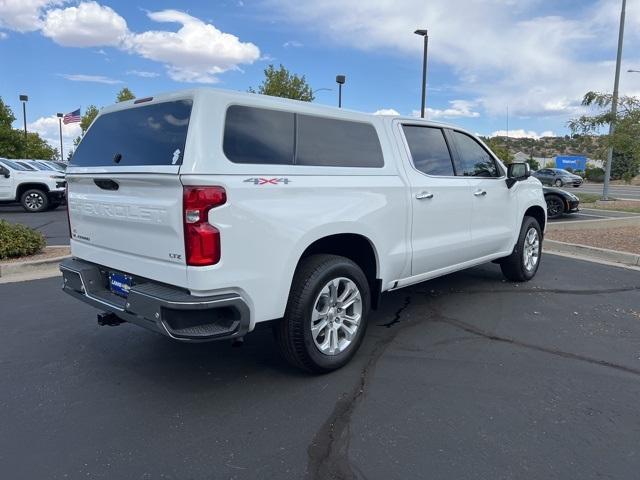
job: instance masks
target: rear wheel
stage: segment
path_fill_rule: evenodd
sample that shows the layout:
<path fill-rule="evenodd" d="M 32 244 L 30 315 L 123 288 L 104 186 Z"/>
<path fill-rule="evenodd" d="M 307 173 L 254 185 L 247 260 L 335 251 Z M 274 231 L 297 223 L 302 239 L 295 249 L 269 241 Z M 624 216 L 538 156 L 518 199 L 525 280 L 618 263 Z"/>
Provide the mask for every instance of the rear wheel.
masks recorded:
<path fill-rule="evenodd" d="M 523 282 L 531 280 L 535 275 L 538 269 L 540 262 L 542 250 L 542 233 L 538 221 L 532 217 L 525 217 L 521 229 L 518 241 L 512 253 L 509 257 L 504 258 L 500 264 L 503 275 L 510 281 Z"/>
<path fill-rule="evenodd" d="M 370 302 L 370 294 L 367 280 L 361 269 L 352 261 L 344 257 L 323 254 L 308 257 L 302 260 L 295 274 L 284 318 L 275 324 L 274 333 L 281 352 L 285 359 L 295 366 L 314 373 L 324 373 L 340 368 L 349 362 L 361 344 L 366 328 Z"/>
<path fill-rule="evenodd" d="M 547 206 L 547 215 L 549 219 L 559 218 L 565 211 L 564 201 L 557 195 L 546 195 L 545 198 Z"/>
<path fill-rule="evenodd" d="M 45 211 L 49 206 L 49 201 L 47 195 L 44 191 L 37 189 L 29 189 L 24 192 L 21 197 L 20 201 L 24 209 L 28 212 L 33 213 Z"/>

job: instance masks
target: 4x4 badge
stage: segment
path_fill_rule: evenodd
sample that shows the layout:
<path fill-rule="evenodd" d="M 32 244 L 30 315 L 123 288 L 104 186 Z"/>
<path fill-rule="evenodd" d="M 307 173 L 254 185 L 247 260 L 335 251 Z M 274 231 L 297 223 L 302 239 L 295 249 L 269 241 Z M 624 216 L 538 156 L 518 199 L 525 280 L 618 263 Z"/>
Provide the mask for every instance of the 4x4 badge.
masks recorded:
<path fill-rule="evenodd" d="M 256 177 L 254 178 L 249 178 L 243 181 L 246 182 L 252 183 L 255 185 L 265 185 L 269 184 L 276 185 L 281 184 L 279 183 L 287 184 L 292 181 L 285 177 L 277 178 L 268 178 Z"/>

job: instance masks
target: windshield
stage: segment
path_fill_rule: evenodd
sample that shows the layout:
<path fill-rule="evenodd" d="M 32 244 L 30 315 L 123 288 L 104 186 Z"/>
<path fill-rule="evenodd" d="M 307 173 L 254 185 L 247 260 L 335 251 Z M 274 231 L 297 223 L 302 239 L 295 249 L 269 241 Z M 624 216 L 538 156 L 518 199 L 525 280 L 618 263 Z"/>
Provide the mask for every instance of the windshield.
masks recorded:
<path fill-rule="evenodd" d="M 28 169 L 21 165 L 13 161 L 6 159 L 0 159 L 0 163 L 1 163 L 15 170 L 20 171 L 27 171 Z"/>
<path fill-rule="evenodd" d="M 36 167 L 41 169 L 42 170 L 51 171 L 55 171 L 56 169 L 45 163 L 37 161 L 34 162 L 34 163 Z"/>
<path fill-rule="evenodd" d="M 181 165 L 183 158 L 192 106 L 192 100 L 179 100 L 126 109 L 101 115 L 95 121 L 79 145 L 69 165 L 82 167 L 105 166 Z"/>
<path fill-rule="evenodd" d="M 23 161 L 17 161 L 15 162 L 25 168 L 23 169 L 25 170 L 32 171 L 36 171 L 39 170 L 35 167 Z"/>

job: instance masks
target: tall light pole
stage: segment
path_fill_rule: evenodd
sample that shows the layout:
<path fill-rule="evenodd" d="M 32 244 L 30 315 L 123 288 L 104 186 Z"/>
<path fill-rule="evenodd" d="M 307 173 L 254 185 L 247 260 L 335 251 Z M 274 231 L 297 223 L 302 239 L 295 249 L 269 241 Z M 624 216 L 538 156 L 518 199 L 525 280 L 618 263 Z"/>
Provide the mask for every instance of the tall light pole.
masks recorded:
<path fill-rule="evenodd" d="M 421 115 L 421 118 L 425 118 L 426 96 L 427 65 L 428 45 L 428 30 L 424 29 L 418 29 L 413 33 L 424 37 L 423 58 L 422 83 Z"/>
<path fill-rule="evenodd" d="M 337 75 L 336 77 L 336 81 L 339 86 L 339 94 L 338 105 L 340 109 L 342 106 L 342 87 L 344 83 L 345 85 L 346 79 L 345 75 Z"/>
<path fill-rule="evenodd" d="M 24 136 L 24 147 L 23 154 L 26 159 L 27 155 L 27 134 L 26 111 L 26 103 L 28 100 L 28 96 L 23 94 L 21 94 L 20 96 L 19 94 L 19 99 L 22 103 L 23 109 L 23 114 Z"/>
<path fill-rule="evenodd" d="M 617 114 L 617 109 L 619 90 L 619 84 L 621 65 L 622 54 L 624 34 L 626 4 L 626 0 L 622 0 L 622 6 L 621 11 L 616 65 L 614 87 L 611 108 L 611 118 L 609 132 L 609 138 L 611 139 L 615 131 L 615 125 Z M 611 171 L 611 167 L 613 159 L 613 146 L 608 147 L 607 162 L 605 169 L 605 174 L 602 200 L 609 200 L 609 187 Z"/>
<path fill-rule="evenodd" d="M 59 120 L 59 125 L 60 145 L 60 160 L 64 162 L 63 144 L 62 129 L 62 123 L 63 113 L 57 113 L 57 116 Z"/>

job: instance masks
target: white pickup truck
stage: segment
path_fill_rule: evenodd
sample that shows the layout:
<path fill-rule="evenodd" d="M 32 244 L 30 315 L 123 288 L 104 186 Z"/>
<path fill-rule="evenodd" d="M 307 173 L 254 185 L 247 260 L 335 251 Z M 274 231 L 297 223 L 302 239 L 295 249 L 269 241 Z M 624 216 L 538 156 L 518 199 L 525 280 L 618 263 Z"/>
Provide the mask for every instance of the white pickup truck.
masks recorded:
<path fill-rule="evenodd" d="M 20 202 L 23 207 L 27 212 L 34 213 L 57 208 L 64 201 L 65 189 L 65 173 L 53 170 L 49 171 L 30 169 L 21 164 L 21 161 L 17 161 L 0 158 L 0 203 Z"/>
<path fill-rule="evenodd" d="M 186 342 L 242 338 L 260 322 L 274 321 L 274 332 L 282 352 L 291 363 L 309 371 L 324 372 L 341 367 L 354 355 L 362 340 L 372 308 L 376 308 L 382 293 L 487 262 L 499 263 L 507 279 L 524 282 L 534 277 L 539 265 L 547 210 L 540 182 L 531 176 L 527 164 L 511 164 L 508 170 L 480 140 L 459 128 L 413 118 L 376 116 L 285 99 L 211 89 L 196 89 L 125 102 L 103 109 L 79 145 L 67 171 L 72 259 L 63 262 L 64 291 L 104 311 L 97 317 L 102 324 L 134 323 Z"/>

